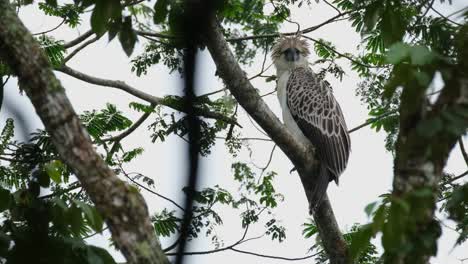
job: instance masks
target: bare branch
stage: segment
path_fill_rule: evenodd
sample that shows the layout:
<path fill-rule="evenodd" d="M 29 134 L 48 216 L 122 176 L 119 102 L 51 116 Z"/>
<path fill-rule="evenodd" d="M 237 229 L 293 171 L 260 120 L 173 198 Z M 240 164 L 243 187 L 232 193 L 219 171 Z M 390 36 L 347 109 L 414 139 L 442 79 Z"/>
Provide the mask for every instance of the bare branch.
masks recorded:
<path fill-rule="evenodd" d="M 339 14 L 343 13 L 336 7 L 326 0 L 323 0 L 324 4 L 325 3 L 332 8 L 337 12 L 339 13 L 337 14 Z"/>
<path fill-rule="evenodd" d="M 354 132 L 362 128 L 374 123 L 375 122 L 380 120 L 390 115 L 399 112 L 396 110 L 392 111 L 390 111 L 379 116 L 374 118 L 370 119 L 364 123 L 354 128 L 349 130 L 348 132 L 349 134 Z"/>
<path fill-rule="evenodd" d="M 40 35 L 48 33 L 53 31 L 57 29 L 65 23 L 65 19 L 63 19 L 57 26 L 53 28 L 42 32 L 34 33 L 31 35 Z"/>
<path fill-rule="evenodd" d="M 254 35 L 241 37 L 229 38 L 225 39 L 229 42 L 233 42 L 249 40 L 265 38 L 275 38 L 281 36 L 279 35 L 283 35 L 288 36 L 295 35 L 299 32 L 295 32 L 279 33 L 260 35 Z M 339 18 L 348 14 L 350 13 L 348 12 L 344 12 L 333 17 L 317 25 L 310 27 L 307 28 L 301 31 L 299 31 L 300 33 L 304 35 L 304 34 L 309 33 L 318 29 L 326 25 L 334 22 Z"/>
<path fill-rule="evenodd" d="M 75 39 L 71 41 L 66 43 L 63 45 L 65 49 L 71 48 L 72 47 L 80 43 L 86 39 L 93 34 L 93 32 L 92 30 L 88 30 L 88 31 L 84 33 Z"/>
<path fill-rule="evenodd" d="M 64 65 L 56 70 L 86 82 L 97 85 L 102 86 L 119 89 L 128 93 L 147 102 L 157 105 L 161 105 L 166 106 L 178 111 L 182 112 L 185 110 L 179 105 L 171 104 L 162 98 L 151 95 L 141 91 L 129 85 L 122 81 L 111 80 L 94 77 L 83 73 L 73 69 L 65 65 Z M 205 109 L 197 108 L 196 110 L 196 114 L 206 118 L 215 119 L 223 121 L 229 123 L 234 123 L 238 126 L 241 127 L 236 120 L 229 117 L 227 117 L 220 113 L 210 111 Z"/>
<path fill-rule="evenodd" d="M 239 37 L 229 38 L 225 39 L 229 42 L 235 42 L 249 40 L 265 38 L 275 38 L 281 35 L 294 35 L 299 32 L 287 32 L 288 33 L 278 33 L 259 35 L 255 35 Z M 348 14 L 350 12 L 345 12 L 337 15 L 319 24 L 305 29 L 300 32 L 304 34 L 314 31 L 328 24 L 335 22 L 339 18 Z M 138 35 L 169 39 L 176 39 L 179 37 L 166 34 L 156 32 L 152 32 L 137 30 L 136 32 Z"/>
<path fill-rule="evenodd" d="M 463 138 L 461 136 L 458 141 L 460 149 L 461 152 L 466 164 L 467 164 L 468 167 L 468 153 L 467 153 L 463 142 Z"/>
<path fill-rule="evenodd" d="M 74 50 L 66 57 L 64 59 L 62 63 L 65 64 L 79 52 L 89 45 L 95 42 L 100 38 L 96 36 L 96 37 L 93 38 L 85 42 L 81 45 L 79 46 Z"/>
<path fill-rule="evenodd" d="M 143 189 L 159 197 L 160 198 L 165 200 L 177 207 L 179 209 L 183 211 L 184 211 L 184 208 L 176 202 L 173 200 L 167 197 L 156 192 L 141 184 L 137 181 L 131 177 L 129 175 L 123 168 L 120 164 L 119 167 L 120 169 L 127 179 L 128 179 L 133 183 Z"/>
<path fill-rule="evenodd" d="M 257 256 L 258 257 L 268 258 L 273 259 L 289 261 L 296 261 L 308 259 L 313 257 L 319 254 L 320 253 L 317 253 L 310 255 L 304 257 L 292 258 L 277 256 L 262 254 L 257 253 L 243 250 L 238 249 L 234 248 L 229 249 L 231 250 L 240 253 Z"/>
<path fill-rule="evenodd" d="M 444 15 L 437 10 L 432 6 L 429 7 L 429 8 L 447 21 L 458 26 L 462 26 L 463 25 L 459 23 L 454 21 L 448 17 Z"/>
<path fill-rule="evenodd" d="M 153 109 L 154 110 L 155 108 L 155 104 L 150 105 L 151 109 L 152 110 L 145 113 L 130 127 L 127 130 L 116 136 L 104 139 L 103 138 L 103 142 L 114 141 L 121 141 L 121 140 L 129 135 L 137 129 L 143 122 L 147 120 L 147 119 L 151 114 Z"/>
<path fill-rule="evenodd" d="M 353 57 L 346 54 L 342 53 L 338 51 L 334 48 L 332 46 L 328 45 L 325 43 L 314 38 L 303 35 L 302 37 L 303 37 L 312 41 L 320 44 L 327 47 L 327 48 L 331 50 L 335 53 L 339 55 L 339 56 L 347 59 L 352 62 L 364 67 L 371 68 L 382 68 L 382 66 L 376 66 L 372 65 L 364 64 L 363 63 L 358 61 L 354 58 Z"/>

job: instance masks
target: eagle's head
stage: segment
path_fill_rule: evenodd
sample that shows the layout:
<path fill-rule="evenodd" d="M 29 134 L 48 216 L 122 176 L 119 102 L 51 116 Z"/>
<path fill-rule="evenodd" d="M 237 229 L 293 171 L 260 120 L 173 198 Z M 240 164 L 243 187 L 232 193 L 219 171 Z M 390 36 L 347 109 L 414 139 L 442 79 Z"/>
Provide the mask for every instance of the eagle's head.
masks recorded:
<path fill-rule="evenodd" d="M 272 52 L 272 59 L 277 70 L 278 74 L 283 72 L 287 70 L 291 70 L 297 67 L 307 67 L 308 63 L 307 58 L 310 53 L 308 43 L 299 35 L 291 37 L 281 37 L 278 41 L 273 47 Z"/>

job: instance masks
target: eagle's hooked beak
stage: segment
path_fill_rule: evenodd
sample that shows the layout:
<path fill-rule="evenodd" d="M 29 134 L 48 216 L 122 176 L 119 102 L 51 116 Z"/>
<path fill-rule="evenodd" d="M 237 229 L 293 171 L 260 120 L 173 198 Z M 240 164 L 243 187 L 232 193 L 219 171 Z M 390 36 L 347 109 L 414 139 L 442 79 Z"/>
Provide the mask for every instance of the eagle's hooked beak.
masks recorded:
<path fill-rule="evenodd" d="M 299 50 L 295 48 L 289 48 L 284 51 L 285 57 L 285 59 L 289 62 L 294 62 L 299 60 Z"/>

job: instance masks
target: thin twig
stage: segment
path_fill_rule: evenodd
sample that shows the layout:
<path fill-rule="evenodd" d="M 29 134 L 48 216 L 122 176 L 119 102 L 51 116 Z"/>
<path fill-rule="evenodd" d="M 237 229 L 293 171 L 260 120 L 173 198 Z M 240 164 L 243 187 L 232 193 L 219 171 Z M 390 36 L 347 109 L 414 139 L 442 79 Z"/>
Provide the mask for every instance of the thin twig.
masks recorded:
<path fill-rule="evenodd" d="M 74 50 L 66 57 L 64 58 L 63 63 L 64 64 L 66 63 L 72 58 L 79 52 L 89 45 L 95 42 L 100 38 L 96 36 L 96 37 L 93 38 L 85 42 L 81 45 L 79 46 Z"/>
<path fill-rule="evenodd" d="M 382 68 L 382 66 L 377 66 L 365 64 L 361 62 L 357 61 L 357 60 L 350 56 L 340 52 L 331 46 L 323 42 L 308 36 L 303 35 L 301 36 L 312 41 L 316 43 L 318 43 L 326 47 L 331 50 L 335 53 L 339 55 L 339 56 L 347 59 L 352 62 L 364 67 L 369 68 Z"/>
<path fill-rule="evenodd" d="M 261 169 L 260 178 L 263 174 L 267 169 L 270 165 L 272 161 L 275 150 L 277 146 L 275 143 L 270 153 L 269 158 L 269 159 L 264 167 L 262 168 Z"/>
<path fill-rule="evenodd" d="M 336 7 L 330 3 L 326 0 L 323 0 L 324 4 L 325 3 L 336 11 L 339 13 L 337 14 L 342 14 L 342 12 Z"/>
<path fill-rule="evenodd" d="M 468 154 L 466 150 L 463 142 L 463 138 L 461 136 L 458 141 L 460 149 L 461 152 L 467 166 L 468 166 Z"/>
<path fill-rule="evenodd" d="M 257 253 L 248 251 L 231 248 L 230 250 L 240 253 L 257 256 L 258 257 L 268 258 L 273 259 L 289 261 L 296 261 L 308 259 L 318 255 L 320 252 L 310 255 L 304 257 L 292 258 L 277 256 L 262 254 Z"/>
<path fill-rule="evenodd" d="M 121 165 L 119 165 L 120 168 L 125 177 L 141 188 L 163 199 L 169 202 L 178 208 L 183 211 L 185 211 L 185 209 L 180 205 L 171 199 L 154 191 L 143 185 L 138 182 L 128 175 L 123 169 Z"/>
<path fill-rule="evenodd" d="M 255 35 L 239 37 L 227 38 L 226 40 L 229 42 L 235 42 L 249 40 L 265 38 L 275 38 L 281 35 L 289 36 L 292 35 L 296 35 L 298 32 L 288 32 L 286 33 L 278 33 L 259 35 Z M 299 32 L 304 35 L 305 34 L 316 30 L 328 24 L 335 22 L 339 18 L 350 13 L 351 12 L 344 12 L 333 17 L 319 24 L 305 29 Z M 179 37 L 175 36 L 157 32 L 150 32 L 146 31 L 136 30 L 135 32 L 139 35 L 143 35 L 155 37 L 159 38 L 172 39 L 176 39 Z"/>
<path fill-rule="evenodd" d="M 203 97 L 207 97 L 218 93 L 221 92 L 228 90 L 227 88 L 223 88 L 212 92 L 208 92 L 208 93 L 197 96 L 198 98 Z"/>
<path fill-rule="evenodd" d="M 104 231 L 108 229 L 108 227 L 103 228 L 100 232 L 95 232 L 82 238 L 82 240 L 88 239 L 98 234 L 102 234 L 103 232 Z"/>
<path fill-rule="evenodd" d="M 149 103 L 153 103 L 157 105 L 161 105 L 166 106 L 178 111 L 184 112 L 184 108 L 177 104 L 172 104 L 168 102 L 162 98 L 151 95 L 135 88 L 129 85 L 122 81 L 116 80 L 103 79 L 85 74 L 69 67 L 64 65 L 56 70 L 88 83 L 106 87 L 115 88 L 126 92 Z M 223 121 L 227 123 L 235 123 L 237 126 L 242 127 L 237 121 L 230 118 L 220 113 L 205 109 L 201 108 L 196 108 L 196 114 L 203 117 L 213 119 L 219 120 Z"/>
<path fill-rule="evenodd" d="M 444 15 L 438 11 L 433 7 L 431 5 L 430 9 L 434 11 L 436 13 L 441 17 L 450 22 L 456 25 L 461 27 L 463 25 L 459 23 L 452 20 L 448 17 Z"/>
<path fill-rule="evenodd" d="M 40 35 L 48 33 L 53 31 L 57 29 L 64 24 L 66 20 L 64 18 L 57 26 L 53 28 L 42 32 L 34 33 L 31 35 Z"/>
<path fill-rule="evenodd" d="M 71 182 L 70 187 L 69 187 L 65 189 L 54 192 L 50 194 L 39 197 L 37 198 L 41 199 L 45 199 L 50 198 L 52 197 L 61 195 L 67 193 L 71 191 L 79 188 L 82 187 L 80 183 L 77 181 L 72 183 Z"/>
<path fill-rule="evenodd" d="M 464 177 L 468 175 L 468 171 L 465 171 L 465 172 L 446 181 L 442 183 L 442 185 L 449 184 Z"/>
<path fill-rule="evenodd" d="M 383 114 L 377 117 L 370 119 L 364 123 L 354 128 L 349 130 L 348 132 L 349 134 L 354 132 L 373 123 L 386 117 L 397 112 L 397 110 L 393 110 Z"/>
<path fill-rule="evenodd" d="M 467 10 L 468 9 L 468 5 L 467 7 L 461 8 L 461 9 L 454 12 L 447 16 L 448 17 L 450 17 L 464 11 L 465 10 Z"/>
<path fill-rule="evenodd" d="M 155 108 L 155 104 L 151 104 L 150 109 L 151 107 L 151 111 L 146 112 L 130 127 L 125 131 L 120 134 L 113 137 L 110 137 L 102 140 L 103 142 L 114 141 L 120 141 L 135 131 L 151 114 Z"/>

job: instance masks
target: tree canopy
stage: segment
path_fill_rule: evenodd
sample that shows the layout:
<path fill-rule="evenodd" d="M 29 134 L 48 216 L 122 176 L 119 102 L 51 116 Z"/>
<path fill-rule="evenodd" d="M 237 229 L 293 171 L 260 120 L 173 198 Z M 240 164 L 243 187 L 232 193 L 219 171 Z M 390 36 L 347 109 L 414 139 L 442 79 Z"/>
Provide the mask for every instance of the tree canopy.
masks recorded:
<path fill-rule="evenodd" d="M 444 223 L 439 214 L 456 222 L 457 241 L 455 247 L 461 246 L 468 238 L 468 155 L 463 144 L 468 122 L 468 4 L 451 14 L 443 14 L 439 8 L 452 5 L 451 1 L 339 0 L 332 1 L 286 0 L 241 0 L 205 1 L 77 0 L 65 3 L 58 1 L 0 0 L 0 106 L 9 107 L 2 99 L 6 85 L 17 79 L 19 88 L 30 100 L 45 127 L 29 134 L 29 139 L 23 141 L 14 135 L 25 121 L 20 118 L 7 118 L 0 135 L 0 257 L 4 263 L 116 263 L 109 250 L 111 246 L 122 252 L 128 263 L 168 263 L 174 255 L 179 262 L 184 255 L 211 254 L 226 251 L 285 261 L 309 260 L 318 263 L 428 263 L 436 255 Z M 277 78 L 267 62 L 271 47 L 280 36 L 300 34 L 311 43 L 314 55 L 311 64 L 321 78 L 342 80 L 347 74 L 354 74 L 360 79 L 354 93 L 368 110 L 368 119 L 348 132 L 357 134 L 361 128 L 369 126 L 374 132 L 385 132 L 385 148 L 393 157 L 393 189 L 376 197 L 363 209 L 370 222 L 357 224 L 347 229 L 337 223 L 333 210 L 333 202 L 327 198 L 303 225 L 304 242 L 310 249 L 307 255 L 291 257 L 268 255 L 238 247 L 258 238 L 248 233 L 252 228 L 261 226 L 262 234 L 279 244 L 290 238 L 275 210 L 287 197 L 278 191 L 276 179 L 282 176 L 270 166 L 275 150 L 282 150 L 296 171 L 287 177 L 299 176 L 305 192 L 304 201 L 309 201 L 310 180 L 316 173 L 317 160 L 310 146 L 303 146 L 281 123 L 264 100 L 277 91 L 264 92 L 254 87 L 258 82 L 274 84 Z M 123 81 L 93 76 L 70 65 L 78 54 L 86 54 L 86 49 L 103 39 L 119 42 L 129 60 L 131 72 L 141 78 L 154 74 L 155 66 L 166 67 L 171 74 L 184 78 L 186 90 L 161 96 L 145 91 Z M 188 142 L 189 150 L 179 155 L 191 162 L 190 180 L 182 191 L 187 199 L 184 204 L 163 195 L 155 177 L 127 170 L 127 166 L 143 155 L 148 142 L 161 145 L 174 136 Z M 56 72 L 95 85 L 121 90 L 132 100 L 128 105 L 132 112 L 121 109 L 109 99 L 104 108 L 75 113 L 65 91 L 68 84 L 56 78 Z M 215 145 L 223 144 L 231 156 L 231 174 L 227 180 L 237 191 L 221 185 L 196 188 L 197 157 L 209 157 Z M 216 77 L 222 80 L 223 86 L 210 88 L 206 94 L 197 93 L 194 74 L 197 70 L 196 53 L 209 52 L 216 67 Z M 317 37 L 312 33 L 343 21 L 360 36 L 360 43 L 350 51 L 340 50 L 324 33 Z M 20 10 L 31 7 L 37 16 L 57 17 L 60 23 L 42 32 L 29 32 L 17 15 Z M 314 26 L 296 23 L 294 10 L 301 8 L 313 9 L 325 4 L 335 13 Z M 228 207 L 240 217 L 239 241 L 227 245 L 215 230 L 229 218 L 224 213 Z M 272 142 L 265 167 L 252 162 L 253 145 L 261 142 Z M 168 206 L 151 213 L 139 192 L 149 193 L 166 201 Z M 72 40 L 58 39 L 52 36 L 57 29 L 79 27 L 89 29 Z M 466 164 L 465 173 L 452 172 L 445 168 L 450 155 L 461 155 Z M 89 238 L 108 229 L 111 234 L 110 247 L 104 248 L 87 243 Z M 210 239 L 214 249 L 201 252 L 185 250 L 185 242 L 195 243 L 203 237 Z M 146 130 L 150 137 L 135 146 L 123 140 L 139 130 Z M 163 249 L 159 242 L 164 238 L 172 238 L 175 243 Z M 283 24 L 297 25 L 297 30 L 286 32 L 281 31 Z M 248 130 L 259 130 L 260 137 L 249 137 Z M 431 90 L 437 80 L 442 83 L 440 90 Z M 158 165 L 156 160 L 152 165 L 157 172 Z M 461 151 L 451 153 L 456 146 Z"/>

